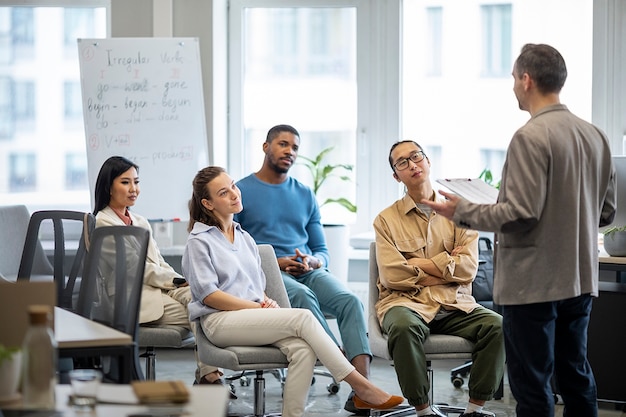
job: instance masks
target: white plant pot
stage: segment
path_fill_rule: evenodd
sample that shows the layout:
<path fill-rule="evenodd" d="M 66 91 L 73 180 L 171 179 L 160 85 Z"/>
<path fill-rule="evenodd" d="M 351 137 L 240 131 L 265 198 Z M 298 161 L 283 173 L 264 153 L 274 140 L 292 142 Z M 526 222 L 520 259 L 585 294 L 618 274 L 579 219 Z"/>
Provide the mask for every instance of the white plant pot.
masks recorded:
<path fill-rule="evenodd" d="M 342 282 L 347 283 L 348 279 L 349 253 L 350 248 L 349 243 L 349 227 L 345 225 L 324 225 L 324 231 L 330 258 L 328 268 L 333 275 Z"/>
<path fill-rule="evenodd" d="M 21 350 L 12 355 L 9 359 L 4 360 L 0 365 L 0 403 L 10 402 L 19 399 L 20 395 L 18 391 L 19 387 L 21 370 L 22 357 Z"/>

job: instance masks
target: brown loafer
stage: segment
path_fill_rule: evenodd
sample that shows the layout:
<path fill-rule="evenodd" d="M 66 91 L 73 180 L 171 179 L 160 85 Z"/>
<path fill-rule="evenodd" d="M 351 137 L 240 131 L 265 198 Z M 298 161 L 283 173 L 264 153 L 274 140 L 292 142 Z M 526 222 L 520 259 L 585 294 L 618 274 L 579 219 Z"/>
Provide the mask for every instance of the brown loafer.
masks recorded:
<path fill-rule="evenodd" d="M 389 399 L 383 403 L 379 404 L 371 404 L 367 402 L 362 400 L 355 394 L 353 400 L 355 407 L 361 409 L 369 409 L 384 410 L 391 409 L 397 406 L 403 402 L 404 398 L 399 396 L 391 395 Z"/>

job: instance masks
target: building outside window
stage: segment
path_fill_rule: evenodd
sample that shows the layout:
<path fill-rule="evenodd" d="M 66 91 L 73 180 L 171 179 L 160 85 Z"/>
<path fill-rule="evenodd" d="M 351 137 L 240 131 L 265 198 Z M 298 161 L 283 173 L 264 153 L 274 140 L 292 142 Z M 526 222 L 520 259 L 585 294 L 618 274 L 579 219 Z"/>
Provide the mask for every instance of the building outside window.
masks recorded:
<path fill-rule="evenodd" d="M 15 7 L 5 1 L 0 1 L 0 74 L 0 201 L 4 204 L 25 204 L 31 211 L 48 208 L 90 211 L 91 199 L 85 171 L 87 161 L 82 114 L 77 38 L 106 37 L 107 1 L 87 0 L 83 2 L 67 1 L 72 7 L 50 6 L 48 1 L 30 2 L 28 7 Z"/>
<path fill-rule="evenodd" d="M 443 41 L 443 7 L 427 7 L 426 10 L 427 21 L 426 28 L 426 52 L 425 67 L 426 75 L 431 76 L 442 76 L 442 51 L 444 50 Z"/>
<path fill-rule="evenodd" d="M 67 189 L 83 189 L 88 186 L 87 162 L 83 153 L 68 153 L 65 157 L 65 185 Z"/>
<path fill-rule="evenodd" d="M 31 191 L 35 189 L 37 184 L 36 171 L 36 155 L 33 153 L 26 153 L 22 154 L 11 154 L 9 158 L 9 177 L 10 191 L 17 192 Z"/>
<path fill-rule="evenodd" d="M 505 77 L 509 76 L 511 71 L 512 53 L 512 29 L 511 4 L 501 4 L 497 5 L 485 5 L 481 6 L 482 31 L 482 75 L 488 77 Z"/>
<path fill-rule="evenodd" d="M 83 114 L 82 110 L 81 88 L 80 84 L 77 80 L 70 81 L 64 81 L 64 115 L 66 119 L 78 119 L 82 118 Z"/>

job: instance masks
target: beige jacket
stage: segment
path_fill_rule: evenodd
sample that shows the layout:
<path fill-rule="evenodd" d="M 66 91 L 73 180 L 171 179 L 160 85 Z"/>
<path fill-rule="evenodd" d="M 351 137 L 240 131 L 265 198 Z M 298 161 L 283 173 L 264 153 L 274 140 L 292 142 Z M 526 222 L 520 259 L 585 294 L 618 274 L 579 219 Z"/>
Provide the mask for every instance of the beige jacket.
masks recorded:
<path fill-rule="evenodd" d="M 377 263 L 379 270 L 378 286 L 380 295 L 376 305 L 377 317 L 381 323 L 386 312 L 394 306 L 404 306 L 417 312 L 427 322 L 431 321 L 442 306 L 447 309 L 457 309 L 468 312 L 479 306 L 471 295 L 471 284 L 476 274 L 478 265 L 478 232 L 458 227 L 452 222 L 433 212 L 428 219 L 425 213 L 417 208 L 408 194 L 378 214 L 373 224 L 376 236 Z M 415 257 L 431 259 L 442 273 L 446 284 L 433 286 L 422 286 L 419 282 L 428 275 L 419 268 L 408 264 L 407 260 Z M 449 255 L 456 246 L 464 246 L 463 251 L 457 256 Z"/>
<path fill-rule="evenodd" d="M 144 228 L 150 230 L 150 239 L 147 254 L 144 276 L 144 282 L 142 292 L 139 319 L 139 323 L 147 323 L 157 320 L 162 317 L 164 310 L 162 292 L 174 289 L 173 278 L 181 276 L 164 260 L 152 235 L 150 224 L 145 218 L 129 210 L 132 221 L 132 225 Z M 111 226 L 123 226 L 124 222 L 119 218 L 111 208 L 108 206 L 96 214 L 96 227 Z"/>

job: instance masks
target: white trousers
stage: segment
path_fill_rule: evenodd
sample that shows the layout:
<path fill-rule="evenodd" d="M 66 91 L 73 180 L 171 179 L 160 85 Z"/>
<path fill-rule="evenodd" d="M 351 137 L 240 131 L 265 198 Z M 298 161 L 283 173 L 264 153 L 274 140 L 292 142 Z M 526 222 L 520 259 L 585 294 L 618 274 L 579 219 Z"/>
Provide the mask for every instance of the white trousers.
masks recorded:
<path fill-rule="evenodd" d="M 341 381 L 355 369 L 308 309 L 249 309 L 233 311 L 224 311 L 207 315 L 201 319 L 202 328 L 209 340 L 218 347 L 237 346 L 251 346 L 274 345 L 284 353 L 289 362 L 283 394 L 283 417 L 299 417 L 303 415 L 315 365 L 317 358 L 327 368 L 337 381 Z"/>

